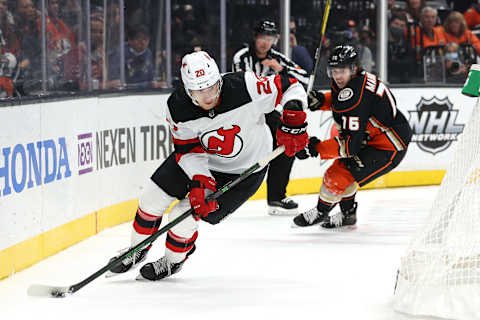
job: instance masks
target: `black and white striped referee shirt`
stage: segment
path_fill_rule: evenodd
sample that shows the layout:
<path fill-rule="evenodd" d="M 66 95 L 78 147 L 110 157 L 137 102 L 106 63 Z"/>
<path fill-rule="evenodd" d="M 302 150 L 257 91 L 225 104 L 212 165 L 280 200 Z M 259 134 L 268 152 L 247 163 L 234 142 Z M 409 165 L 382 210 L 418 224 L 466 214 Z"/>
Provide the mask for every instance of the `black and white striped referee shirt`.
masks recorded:
<path fill-rule="evenodd" d="M 254 71 L 259 76 L 268 76 L 276 73 L 274 70 L 267 66 L 262 65 L 261 61 L 265 59 L 259 59 L 255 53 L 254 49 L 254 45 L 249 46 L 241 49 L 234 55 L 232 69 L 233 72 L 244 71 Z M 267 54 L 266 59 L 276 59 L 284 68 L 289 75 L 296 78 L 305 88 L 308 84 L 309 76 L 307 72 L 287 57 L 275 49 L 271 48 Z"/>

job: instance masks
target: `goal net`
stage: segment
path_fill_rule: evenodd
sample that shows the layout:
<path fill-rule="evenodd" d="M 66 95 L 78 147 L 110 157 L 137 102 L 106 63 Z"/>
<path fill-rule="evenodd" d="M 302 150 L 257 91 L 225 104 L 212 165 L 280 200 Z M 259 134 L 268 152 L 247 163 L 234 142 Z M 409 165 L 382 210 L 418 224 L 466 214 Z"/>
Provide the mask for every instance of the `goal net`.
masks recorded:
<path fill-rule="evenodd" d="M 450 319 L 480 319 L 480 109 L 480 102 L 473 110 L 471 117 L 459 138 L 453 161 L 449 166 L 424 225 L 413 237 L 405 256 L 401 258 L 401 265 L 398 272 L 393 306 L 396 311 L 418 316 L 432 316 Z"/>

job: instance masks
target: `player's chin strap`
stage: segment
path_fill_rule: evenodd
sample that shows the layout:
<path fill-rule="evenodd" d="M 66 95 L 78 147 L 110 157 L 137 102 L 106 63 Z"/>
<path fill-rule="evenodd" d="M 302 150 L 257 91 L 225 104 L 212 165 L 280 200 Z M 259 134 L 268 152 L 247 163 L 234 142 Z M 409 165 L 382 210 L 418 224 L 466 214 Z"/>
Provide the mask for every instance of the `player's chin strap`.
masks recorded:
<path fill-rule="evenodd" d="M 161 235 L 194 213 L 194 209 L 191 208 L 156 232 L 121 255 L 110 261 L 108 264 L 85 279 L 73 285 L 64 287 L 56 286 L 51 286 L 35 284 L 30 286 L 27 291 L 28 295 L 33 296 L 56 297 L 65 297 L 74 293 L 112 268 L 118 265 L 126 258 L 131 256 L 138 251 L 152 243 Z M 284 152 L 285 148 L 283 145 L 274 150 L 273 152 L 243 172 L 235 179 L 229 182 L 210 195 L 205 198 L 208 202 L 216 199 L 235 186 L 244 180 L 260 168 L 265 166 L 274 159 Z"/>

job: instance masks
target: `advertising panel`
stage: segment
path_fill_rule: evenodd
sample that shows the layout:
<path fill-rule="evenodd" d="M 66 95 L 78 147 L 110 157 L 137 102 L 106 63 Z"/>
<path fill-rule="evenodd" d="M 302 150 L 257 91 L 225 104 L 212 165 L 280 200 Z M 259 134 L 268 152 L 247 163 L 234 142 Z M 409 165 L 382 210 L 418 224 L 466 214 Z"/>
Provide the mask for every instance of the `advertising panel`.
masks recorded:
<path fill-rule="evenodd" d="M 9 265 L 15 263 L 2 257 L 27 256 L 44 244 L 35 243 L 28 252 L 12 250 L 14 245 L 93 215 L 92 221 L 82 224 L 77 224 L 74 229 L 63 228 L 50 254 L 75 241 L 64 241 L 69 232 L 81 232 L 75 242 L 101 230 L 97 214 L 109 207 L 114 208 L 109 214 L 119 214 L 119 205 L 138 198 L 145 182 L 154 171 L 173 150 L 172 140 L 165 117 L 165 108 L 168 95 L 139 95 L 71 100 L 23 106 L 0 108 L 0 279 L 16 268 Z M 476 100 L 461 95 L 459 88 L 399 88 L 392 90 L 399 110 L 403 112 L 412 127 L 413 137 L 406 157 L 395 171 L 403 174 L 445 169 L 453 157 L 456 142 L 470 116 Z M 295 162 L 290 178 L 296 194 L 305 192 L 301 184 L 294 183 L 305 181 L 318 183 L 331 162 L 313 158 Z M 334 130 L 330 112 L 308 112 L 309 135 L 324 139 L 329 138 Z M 49 254 L 44 254 L 36 258 L 22 260 L 21 269 Z M 315 192 L 317 186 L 310 186 L 309 192 Z M 86 226 L 94 230 L 85 231 Z"/>
<path fill-rule="evenodd" d="M 406 117 L 413 131 L 413 136 L 407 154 L 404 159 L 394 171 L 398 172 L 406 171 L 444 170 L 453 158 L 453 151 L 457 140 L 469 118 L 477 100 L 462 95 L 459 88 L 398 88 L 391 90 L 396 99 L 397 107 Z M 316 136 L 322 140 L 330 137 L 333 129 L 333 121 L 330 112 L 321 111 L 309 112 L 307 119 L 309 123 L 308 130 L 310 136 Z M 300 178 L 306 178 L 314 176 L 323 176 L 324 172 L 331 162 L 318 159 L 309 159 L 302 161 L 295 161 L 291 176 L 293 179 Z"/>
<path fill-rule="evenodd" d="M 124 201 L 138 198 L 143 184 L 158 166 L 173 150 L 163 107 L 166 102 L 166 95 L 151 96 L 83 99 L 0 109 L 1 128 L 0 143 L 0 250 L 101 209 Z"/>

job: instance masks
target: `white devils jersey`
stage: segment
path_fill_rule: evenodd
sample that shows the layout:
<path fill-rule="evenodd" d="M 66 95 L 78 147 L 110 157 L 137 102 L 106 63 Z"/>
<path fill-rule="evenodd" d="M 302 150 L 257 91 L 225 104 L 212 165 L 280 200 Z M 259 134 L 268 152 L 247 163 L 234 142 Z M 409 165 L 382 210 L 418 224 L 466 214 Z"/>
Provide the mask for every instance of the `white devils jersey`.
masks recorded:
<path fill-rule="evenodd" d="M 252 72 L 236 72 L 222 75 L 223 83 L 218 106 L 208 111 L 204 110 L 193 103 L 186 93 L 183 87 L 177 89 L 168 99 L 167 119 L 173 137 L 176 161 L 190 178 L 197 174 L 212 176 L 210 170 L 223 173 L 236 174 L 241 173 L 265 157 L 273 150 L 271 134 L 265 122 L 265 114 L 273 111 L 276 106 L 282 106 L 289 100 L 300 100 L 305 108 L 307 104 L 307 96 L 302 86 L 296 79 L 284 74 L 265 77 L 258 77 Z"/>

